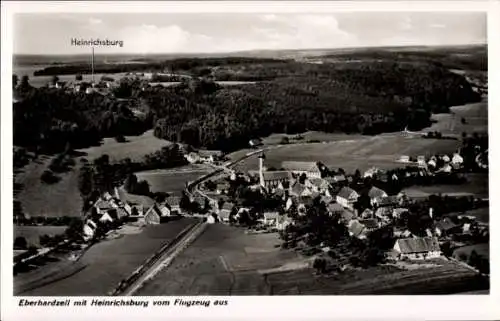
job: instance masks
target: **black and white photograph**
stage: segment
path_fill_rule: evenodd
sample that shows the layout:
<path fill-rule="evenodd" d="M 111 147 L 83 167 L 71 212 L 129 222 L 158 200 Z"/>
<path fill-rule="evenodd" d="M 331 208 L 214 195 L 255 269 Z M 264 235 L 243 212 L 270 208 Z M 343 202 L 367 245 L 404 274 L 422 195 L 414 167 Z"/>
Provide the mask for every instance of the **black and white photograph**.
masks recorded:
<path fill-rule="evenodd" d="M 41 297 L 60 297 L 62 306 L 71 297 L 95 297 L 94 306 L 117 306 L 116 295 L 133 303 L 135 297 L 174 297 L 162 304 L 185 307 L 214 305 L 207 297 L 222 296 L 215 304 L 226 305 L 233 296 L 263 296 L 490 295 L 490 232 L 488 104 L 488 18 L 486 11 L 438 11 L 238 12 L 108 12 L 72 12 L 69 6 L 67 12 L 25 12 L 12 15 L 12 94 L 11 117 L 12 139 L 12 263 L 2 261 L 3 269 L 12 264 L 12 295 L 29 306 Z"/>

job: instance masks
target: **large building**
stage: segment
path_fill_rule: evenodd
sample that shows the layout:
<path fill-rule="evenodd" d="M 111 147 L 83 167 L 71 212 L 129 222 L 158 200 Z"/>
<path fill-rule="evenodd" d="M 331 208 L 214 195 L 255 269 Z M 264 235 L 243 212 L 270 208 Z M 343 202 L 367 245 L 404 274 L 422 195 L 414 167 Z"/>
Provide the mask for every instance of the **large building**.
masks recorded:
<path fill-rule="evenodd" d="M 440 257 L 441 253 L 439 245 L 437 238 L 433 237 L 426 237 L 424 238 L 414 238 L 398 239 L 395 243 L 394 250 L 400 259 L 406 258 L 409 259 L 428 259 Z"/>
<path fill-rule="evenodd" d="M 309 178 L 321 178 L 321 172 L 320 168 L 316 162 L 294 161 L 283 161 L 282 164 L 282 168 L 285 170 L 293 173 L 299 175 L 305 174 Z"/>

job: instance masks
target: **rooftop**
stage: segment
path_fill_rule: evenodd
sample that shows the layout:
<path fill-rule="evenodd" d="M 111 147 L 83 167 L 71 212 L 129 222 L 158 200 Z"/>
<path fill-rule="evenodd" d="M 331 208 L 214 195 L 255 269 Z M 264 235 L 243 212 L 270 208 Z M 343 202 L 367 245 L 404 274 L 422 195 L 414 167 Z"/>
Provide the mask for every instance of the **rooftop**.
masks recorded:
<path fill-rule="evenodd" d="M 395 243 L 399 245 L 400 252 L 405 254 L 414 253 L 420 253 L 434 251 L 439 251 L 440 249 L 439 244 L 437 238 L 433 237 L 426 237 L 424 238 L 414 238 L 398 239 Z"/>
<path fill-rule="evenodd" d="M 320 170 L 316 162 L 296 161 L 286 161 L 282 162 L 282 167 L 287 170 L 294 171 L 317 172 L 315 173 L 320 172 Z"/>

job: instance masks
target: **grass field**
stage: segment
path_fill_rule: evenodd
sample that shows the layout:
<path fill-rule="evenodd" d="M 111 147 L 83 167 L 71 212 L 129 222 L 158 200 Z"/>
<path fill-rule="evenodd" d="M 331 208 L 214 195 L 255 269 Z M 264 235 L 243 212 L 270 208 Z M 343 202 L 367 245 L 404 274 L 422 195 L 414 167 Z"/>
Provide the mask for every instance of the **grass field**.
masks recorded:
<path fill-rule="evenodd" d="M 439 114 L 433 115 L 433 120 L 438 121 L 425 131 L 439 131 L 443 134 L 452 134 L 461 135 L 463 131 L 469 134 L 469 135 L 475 132 L 481 133 L 488 132 L 488 102 L 487 98 L 483 101 L 478 103 L 452 107 L 450 109 L 452 113 L 446 114 Z M 462 116 L 466 121 L 466 125 L 461 123 Z"/>
<path fill-rule="evenodd" d="M 459 185 L 442 185 L 420 186 L 415 186 L 408 188 L 404 189 L 405 193 L 410 197 L 427 197 L 433 194 L 447 194 L 451 195 L 460 196 L 470 194 L 479 197 L 487 198 L 489 195 L 489 185 L 488 174 L 466 174 L 468 181 L 467 183 Z"/>
<path fill-rule="evenodd" d="M 195 223 L 194 219 L 183 219 L 154 226 L 146 226 L 141 233 L 124 235 L 119 238 L 103 241 L 91 247 L 74 265 L 83 268 L 76 273 L 66 278 L 58 280 L 44 286 L 21 293 L 21 295 L 38 296 L 56 296 L 61 295 L 74 296 L 97 295 L 106 295 L 117 286 L 120 281 L 128 276 L 165 243 L 169 242 L 180 232 L 189 225 Z M 36 276 L 40 271 L 36 270 L 26 274 L 21 274 L 14 279 L 14 284 L 19 283 L 18 291 L 22 291 L 29 280 L 30 285 L 42 282 L 45 280 L 36 280 Z M 64 275 L 67 271 L 61 270 L 59 275 Z M 66 270 L 77 269 L 70 265 Z"/>
<path fill-rule="evenodd" d="M 47 216 L 51 217 L 68 216 L 79 216 L 81 211 L 82 203 L 77 184 L 79 163 L 77 161 L 74 169 L 66 173 L 57 174 L 61 179 L 59 182 L 49 185 L 42 182 L 40 178 L 43 172 L 48 169 L 52 157 L 43 156 L 25 166 L 19 173 L 15 175 L 15 182 L 23 186 L 16 197 L 20 202 L 25 214 L 32 216 Z"/>
<path fill-rule="evenodd" d="M 490 210 L 489 207 L 484 207 L 486 208 L 481 208 L 473 210 L 468 211 L 464 214 L 475 217 L 478 222 L 485 223 L 489 223 Z"/>
<path fill-rule="evenodd" d="M 485 258 L 489 259 L 490 253 L 489 247 L 489 243 L 480 243 L 482 244 L 477 244 L 461 247 L 456 249 L 453 253 L 453 257 L 458 258 L 461 254 L 465 254 L 468 259 L 470 255 L 473 250 L 475 250 L 478 255 Z"/>
<path fill-rule="evenodd" d="M 236 228 L 218 224 L 209 226 L 205 232 L 188 248 L 180 256 L 176 258 L 168 269 L 161 272 L 141 289 L 136 295 L 284 295 L 303 294 L 307 295 L 330 294 L 426 294 L 454 293 L 488 288 L 486 283 L 476 282 L 476 275 L 469 270 L 453 262 L 441 260 L 433 267 L 426 267 L 410 270 L 404 270 L 394 266 L 387 265 L 361 270 L 355 270 L 332 276 L 317 276 L 308 265 L 309 260 L 292 251 L 280 249 L 276 247 L 280 242 L 276 234 L 249 235 Z"/>
<path fill-rule="evenodd" d="M 140 160 L 145 155 L 159 150 L 163 147 L 171 144 L 170 142 L 156 138 L 153 134 L 153 130 L 150 130 L 139 136 L 126 136 L 127 141 L 123 143 L 119 143 L 113 138 L 104 138 L 102 145 L 79 150 L 79 151 L 87 154 L 86 158 L 92 160 L 106 154 L 110 157 L 110 160 L 121 160 L 127 158 L 134 160 Z"/>
<path fill-rule="evenodd" d="M 138 172 L 136 174 L 138 180 L 145 180 L 149 183 L 151 192 L 166 192 L 175 195 L 180 195 L 187 182 L 192 181 L 212 171 L 212 169 L 202 165 L 189 165 L 183 167 L 172 169 L 157 170 Z"/>
<path fill-rule="evenodd" d="M 418 137 L 407 137 L 397 134 L 381 135 L 373 137 L 362 137 L 354 136 L 350 139 L 325 143 L 291 144 L 272 149 L 266 152 L 265 166 L 280 168 L 282 161 L 319 161 L 331 168 L 342 168 L 350 173 L 358 169 L 362 171 L 375 166 L 385 170 L 405 166 L 396 161 L 403 155 L 413 156 L 424 155 L 430 156 L 439 153 L 450 153 L 456 151 L 460 144 L 458 140 L 442 140 L 426 139 Z M 253 157 L 237 165 L 238 169 L 243 171 L 254 170 L 258 168 L 258 161 Z M 231 155 L 234 158 L 238 157 L 240 153 Z"/>
<path fill-rule="evenodd" d="M 66 230 L 67 226 L 14 226 L 14 239 L 18 237 L 23 237 L 28 241 L 28 246 L 32 245 L 39 246 L 39 237 L 46 234 L 46 235 L 53 236 L 57 235 L 64 234 L 65 230 Z"/>

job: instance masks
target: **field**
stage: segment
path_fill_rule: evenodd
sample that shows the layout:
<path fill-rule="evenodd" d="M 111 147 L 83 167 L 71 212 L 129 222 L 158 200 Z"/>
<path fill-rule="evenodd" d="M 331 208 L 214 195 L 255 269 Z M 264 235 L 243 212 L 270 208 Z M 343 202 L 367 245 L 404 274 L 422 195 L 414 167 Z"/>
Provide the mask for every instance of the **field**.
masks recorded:
<path fill-rule="evenodd" d="M 191 165 L 173 169 L 155 170 L 139 172 L 135 173 L 139 181 L 140 180 L 145 180 L 149 183 L 151 192 L 166 192 L 175 195 L 180 195 L 185 186 L 186 183 L 204 175 L 213 170 L 202 165 Z"/>
<path fill-rule="evenodd" d="M 405 166 L 397 161 L 401 155 L 413 156 L 424 155 L 429 156 L 438 153 L 451 153 L 457 150 L 460 144 L 459 140 L 444 140 L 426 139 L 418 137 L 405 137 L 398 133 L 370 137 L 354 136 L 349 139 L 323 143 L 303 143 L 286 145 L 274 148 L 266 152 L 265 166 L 280 168 L 282 161 L 319 161 L 331 168 L 342 168 L 350 173 L 358 169 L 362 171 L 374 166 L 383 169 L 389 169 Z M 257 169 L 258 163 L 255 158 L 250 158 L 237 165 L 237 169 L 245 171 Z M 233 154 L 233 159 L 240 154 Z"/>
<path fill-rule="evenodd" d="M 275 234 L 248 235 L 236 228 L 217 224 L 211 226 L 165 270 L 161 272 L 138 292 L 138 295 L 152 296 L 169 295 L 283 295 L 304 294 L 308 295 L 327 294 L 346 294 L 350 295 L 367 294 L 443 294 L 484 289 L 488 287 L 485 282 L 476 282 L 476 275 L 469 270 L 455 263 L 443 260 L 438 260 L 437 266 L 406 270 L 390 265 L 375 267 L 364 270 L 355 270 L 332 276 L 317 276 L 310 267 L 309 260 L 292 251 L 280 249 L 276 247 L 280 242 Z"/>
<path fill-rule="evenodd" d="M 408 196 L 417 198 L 426 197 L 433 194 L 446 194 L 450 196 L 465 196 L 472 195 L 483 198 L 488 198 L 489 194 L 489 186 L 488 174 L 467 174 L 468 183 L 460 185 L 442 185 L 420 186 L 415 186 L 404 189 L 405 192 Z"/>
<path fill-rule="evenodd" d="M 486 208 L 481 208 L 473 210 L 468 211 L 464 214 L 475 217 L 478 222 L 485 223 L 489 223 L 490 210 L 489 207 L 484 207 Z"/>
<path fill-rule="evenodd" d="M 39 246 L 39 237 L 46 234 L 46 235 L 53 236 L 57 235 L 64 234 L 65 230 L 66 230 L 67 226 L 14 226 L 14 239 L 18 237 L 23 237 L 28 241 L 28 246 L 32 245 Z"/>
<path fill-rule="evenodd" d="M 16 197 L 20 202 L 24 213 L 33 216 L 47 216 L 51 217 L 70 216 L 79 216 L 82 206 L 82 202 L 77 184 L 78 174 L 76 167 L 80 166 L 77 161 L 74 169 L 66 173 L 58 174 L 61 180 L 55 184 L 49 185 L 42 182 L 40 178 L 42 174 L 48 167 L 52 158 L 47 156 L 41 156 L 41 157 L 25 166 L 19 173 L 15 175 L 15 182 L 22 185 L 21 189 Z"/>
<path fill-rule="evenodd" d="M 87 154 L 86 158 L 90 160 L 94 159 L 106 154 L 110 157 L 110 160 L 121 160 L 128 157 L 132 160 L 140 160 L 145 155 L 160 150 L 162 147 L 170 145 L 170 142 L 156 138 L 153 134 L 153 130 L 150 130 L 139 136 L 126 136 L 127 141 L 123 143 L 119 143 L 113 138 L 105 138 L 100 146 L 97 146 L 79 150 L 79 151 Z"/>
<path fill-rule="evenodd" d="M 116 287 L 121 280 L 127 277 L 165 243 L 170 241 L 185 228 L 196 221 L 191 219 L 183 219 L 154 226 L 146 226 L 141 233 L 123 235 L 118 238 L 103 241 L 92 246 L 87 251 L 79 260 L 72 264 L 62 263 L 64 267 L 56 274 L 51 276 L 50 279 L 37 277 L 43 274 L 43 268 L 16 276 L 14 280 L 15 292 L 21 295 L 35 296 L 39 295 L 46 296 L 65 296 L 106 295 Z M 46 281 L 51 283 L 43 285 Z"/>
<path fill-rule="evenodd" d="M 468 259 L 470 255 L 473 250 L 480 256 L 489 259 L 490 254 L 489 243 L 483 243 L 481 244 L 477 244 L 461 247 L 456 249 L 453 253 L 453 257 L 458 258 L 461 254 L 465 254 L 465 255 Z"/>
<path fill-rule="evenodd" d="M 461 135 L 463 131 L 469 134 L 469 135 L 475 132 L 481 133 L 488 132 L 488 100 L 486 99 L 483 101 L 478 103 L 452 107 L 450 108 L 451 112 L 450 114 L 434 114 L 432 120 L 438 121 L 429 128 L 423 131 L 439 131 L 444 135 L 450 134 Z M 466 125 L 461 122 L 462 116 L 466 121 Z"/>

